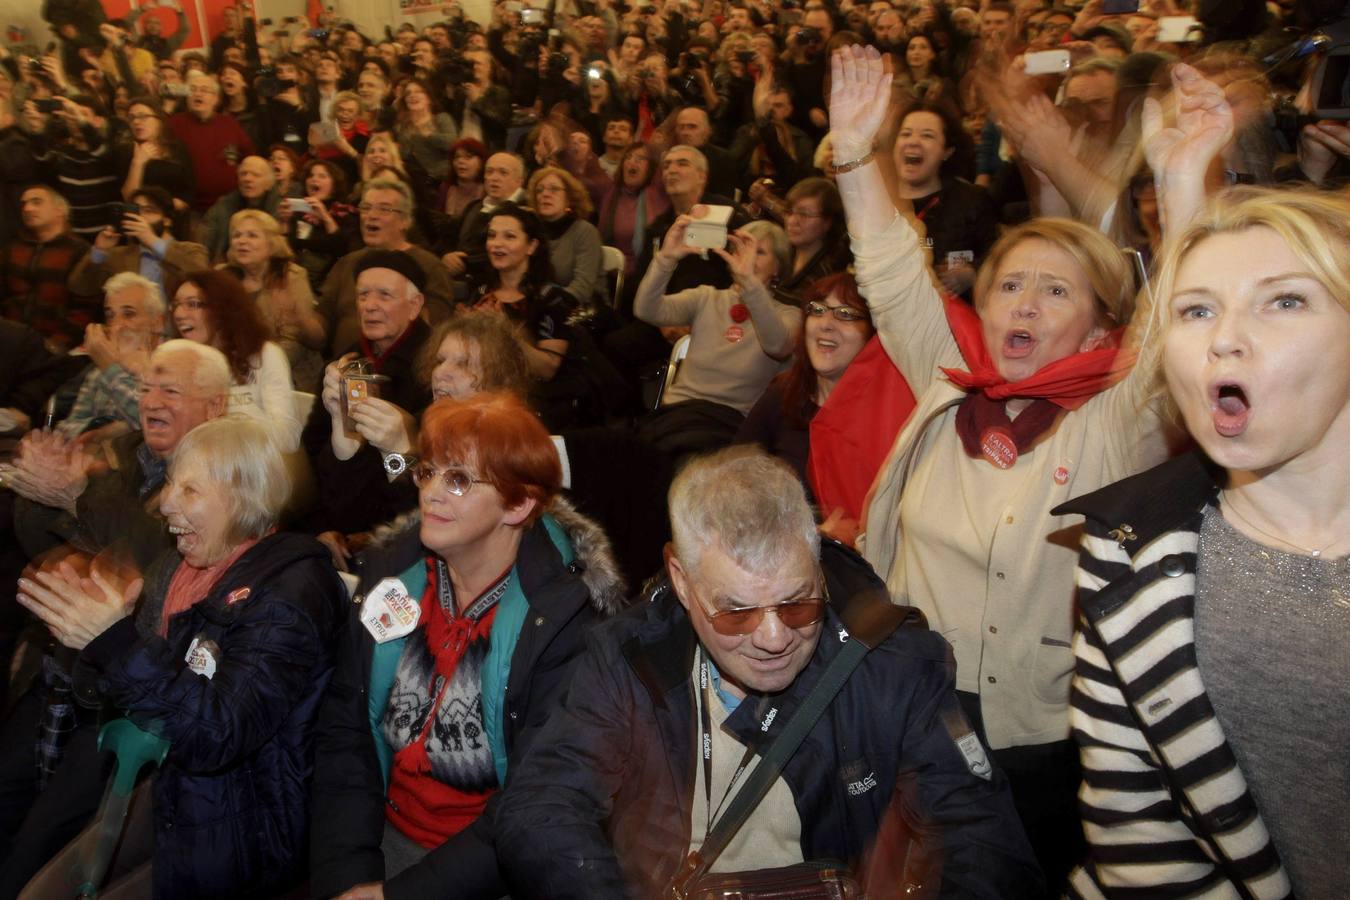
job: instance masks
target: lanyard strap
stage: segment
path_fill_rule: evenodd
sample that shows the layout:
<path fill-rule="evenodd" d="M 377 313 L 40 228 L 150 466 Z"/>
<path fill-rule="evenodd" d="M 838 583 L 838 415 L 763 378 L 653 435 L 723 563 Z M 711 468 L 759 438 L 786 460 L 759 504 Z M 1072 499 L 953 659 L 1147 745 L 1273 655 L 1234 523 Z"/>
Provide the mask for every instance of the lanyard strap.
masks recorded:
<path fill-rule="evenodd" d="M 463 617 L 475 623 L 497 604 L 505 593 L 510 581 L 510 570 L 503 574 L 499 582 L 482 595 L 461 614 L 456 609 L 453 588 L 446 564 L 441 558 L 434 557 L 434 573 L 439 604 L 448 621 Z"/>
<path fill-rule="evenodd" d="M 711 668 L 704 650 L 700 647 L 699 686 L 699 707 L 701 731 L 700 740 L 706 807 L 705 840 L 712 831 L 713 821 L 726 803 L 737 783 L 755 754 L 754 747 L 747 747 L 715 811 L 711 803 L 712 789 L 712 729 L 709 709 L 712 702 L 720 702 L 712 695 Z"/>

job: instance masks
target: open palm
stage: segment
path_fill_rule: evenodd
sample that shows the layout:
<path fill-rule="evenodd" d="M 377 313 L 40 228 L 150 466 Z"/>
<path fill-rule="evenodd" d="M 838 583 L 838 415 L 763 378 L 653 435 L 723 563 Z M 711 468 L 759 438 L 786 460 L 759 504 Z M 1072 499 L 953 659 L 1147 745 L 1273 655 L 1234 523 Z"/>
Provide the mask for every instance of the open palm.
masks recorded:
<path fill-rule="evenodd" d="M 869 151 L 888 112 L 892 77 L 876 48 L 852 45 L 836 48 L 831 61 L 831 85 L 829 101 L 829 120 L 836 159 L 846 159 Z"/>
<path fill-rule="evenodd" d="M 1178 64 L 1172 70 L 1176 111 L 1175 120 L 1170 126 L 1165 124 L 1161 104 L 1150 98 L 1145 101 L 1142 120 L 1145 155 L 1156 176 L 1165 183 L 1179 177 L 1202 178 L 1210 163 L 1232 138 L 1234 129 L 1232 112 L 1221 88 L 1188 65 Z"/>

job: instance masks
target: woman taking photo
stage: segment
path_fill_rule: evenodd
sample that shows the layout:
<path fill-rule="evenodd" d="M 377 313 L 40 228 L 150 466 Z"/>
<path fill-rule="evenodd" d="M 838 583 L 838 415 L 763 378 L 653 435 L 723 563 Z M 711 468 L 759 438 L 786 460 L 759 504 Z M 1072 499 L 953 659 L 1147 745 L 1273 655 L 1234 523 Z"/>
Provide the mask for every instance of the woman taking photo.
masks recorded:
<path fill-rule="evenodd" d="M 893 600 L 917 606 L 953 646 L 958 667 L 957 691 L 969 718 L 1011 781 L 1016 806 L 1055 895 L 1083 846 L 1077 806 L 1077 755 L 1069 729 L 1074 552 L 1064 537 L 1080 524 L 1075 517 L 1050 514 L 1064 500 L 1139 471 L 1167 456 L 1162 423 L 1155 411 L 1137 406 L 1129 375 L 1130 354 L 1118 353 L 1119 327 L 1129 323 L 1132 280 L 1121 252 L 1099 232 L 1068 220 L 1038 219 L 1009 232 L 992 248 L 974 283 L 974 307 L 937 295 L 914 228 L 896 212 L 874 158 L 873 143 L 889 106 L 890 80 L 875 49 L 852 47 L 837 50 L 833 58 L 830 120 L 836 165 L 861 287 L 882 343 L 919 402 L 877 479 L 864 520 L 865 557 L 887 581 Z M 928 164 L 939 146 L 936 132 L 896 146 L 899 154 L 921 139 L 920 163 Z"/>
<path fill-rule="evenodd" d="M 728 235 L 727 248 L 712 251 L 726 262 L 734 280 L 731 288 L 719 289 L 704 285 L 667 295 L 663 292 L 680 260 L 698 250 L 685 244 L 686 229 L 694 219 L 687 215 L 677 217 L 634 297 L 634 315 L 656 327 L 689 327 L 691 340 L 677 377 L 661 399 L 661 408 L 646 420 L 641 430 L 644 437 L 675 455 L 717 448 L 730 442 L 750 409 L 792 353 L 802 321 L 802 308 L 777 302 L 767 287 L 788 264 L 788 241 L 782 229 L 768 221 L 756 221 Z"/>
<path fill-rule="evenodd" d="M 314 393 L 322 376 L 323 360 L 321 355 L 326 335 L 325 325 L 316 308 L 316 301 L 305 270 L 296 264 L 275 219 L 259 211 L 245 210 L 232 216 L 227 262 L 222 266 L 239 279 L 248 295 L 252 297 L 272 337 L 284 351 L 290 364 L 293 382 L 297 390 Z"/>
<path fill-rule="evenodd" d="M 1164 392 L 1200 449 L 1057 509 L 1087 516 L 1079 574 L 1079 612 L 1072 721 L 1082 749 L 1084 815 L 1091 822 L 1089 859 L 1073 875 L 1074 896 L 1115 897 L 1125 883 L 1133 896 L 1164 895 L 1330 898 L 1344 895 L 1343 851 L 1350 804 L 1350 767 L 1326 757 L 1327 742 L 1347 735 L 1343 712 L 1350 704 L 1344 637 L 1350 624 L 1350 471 L 1343 459 L 1350 426 L 1350 205 L 1341 195 L 1240 189 L 1222 197 L 1167 246 L 1155 285 L 1159 301 L 1150 325 L 1160 337 L 1138 363 L 1152 394 Z"/>
<path fill-rule="evenodd" d="M 256 305 L 251 300 L 238 278 L 226 271 L 201 270 L 187 274 L 171 301 L 170 316 L 176 336 L 216 348 L 225 355 L 232 376 L 228 413 L 251 416 L 266 424 L 279 448 L 288 453 L 297 449 L 303 423 L 297 414 L 292 395 L 293 388 L 289 363 L 283 350 L 268 339 L 268 330 Z"/>
<path fill-rule="evenodd" d="M 360 223 L 356 208 L 342 200 L 348 193 L 346 177 L 341 167 L 332 161 L 317 159 L 306 164 L 300 175 L 303 207 L 289 198 L 281 200 L 278 213 L 280 221 L 286 229 L 287 242 L 295 251 L 298 261 L 308 274 L 312 287 L 317 293 L 332 264 L 358 244 Z"/>
<path fill-rule="evenodd" d="M 275 896 L 295 887 L 304 878 L 315 718 L 333 669 L 332 653 L 349 603 L 325 550 L 313 538 L 274 530 L 290 491 L 289 473 L 268 431 L 254 420 L 226 417 L 203 423 L 180 439 L 158 505 L 177 546 L 129 584 L 95 564 L 88 578 L 66 563 L 20 583 L 18 599 L 97 676 L 100 697 L 170 744 L 166 761 L 138 788 L 112 870 L 132 873 L 106 888 L 106 896 L 151 896 L 186 897 Z M 27 888 L 34 896 L 69 896 L 68 877 L 99 837 L 96 823 L 51 861 Z"/>
<path fill-rule="evenodd" d="M 624 592 L 603 531 L 557 500 L 563 472 L 546 428 L 518 399 L 506 394 L 482 394 L 466 401 L 438 400 L 423 414 L 413 477 L 419 491 L 419 516 L 396 523 L 375 547 L 361 554 L 359 595 L 366 598 L 339 647 L 337 676 L 321 711 L 316 753 L 311 879 L 313 896 L 370 897 L 375 883 L 390 879 L 400 892 L 495 898 L 508 892 L 493 854 L 491 804 L 564 688 L 588 627 L 621 605 Z"/>
<path fill-rule="evenodd" d="M 433 182 L 438 183 L 445 180 L 449 164 L 449 149 L 457 137 L 457 130 L 453 120 L 448 114 L 438 111 L 433 104 L 433 95 L 425 82 L 415 79 L 404 82 L 402 93 L 396 104 L 397 113 L 395 133 L 403 159 L 419 164 Z"/>
<path fill-rule="evenodd" d="M 195 184 L 190 162 L 184 148 L 174 137 L 165 122 L 164 115 L 151 100 L 139 99 L 131 102 L 127 115 L 133 142 L 126 170 L 127 174 L 122 186 L 122 196 L 127 202 L 143 186 L 164 188 L 174 200 L 175 212 L 187 211 L 195 192 Z"/>
<path fill-rule="evenodd" d="M 603 284 L 600 232 L 588 220 L 592 211 L 590 195 L 574 176 L 560 168 L 549 166 L 537 170 L 526 185 L 529 204 L 542 220 L 554 281 L 573 298 L 577 306 L 590 306 Z"/>
<path fill-rule="evenodd" d="M 238 63 L 225 63 L 219 72 L 220 94 L 219 112 L 231 114 L 244 129 L 256 146 L 258 141 L 256 122 L 257 112 L 257 100 L 252 88 L 248 68 Z"/>

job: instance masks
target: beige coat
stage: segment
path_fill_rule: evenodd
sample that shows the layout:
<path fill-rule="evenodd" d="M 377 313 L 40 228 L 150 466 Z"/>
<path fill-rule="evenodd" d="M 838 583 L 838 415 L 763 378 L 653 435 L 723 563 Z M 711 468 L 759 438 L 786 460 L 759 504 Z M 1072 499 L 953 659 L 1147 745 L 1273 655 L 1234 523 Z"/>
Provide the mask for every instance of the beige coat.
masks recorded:
<path fill-rule="evenodd" d="M 939 367 L 966 369 L 912 229 L 898 216 L 884 232 L 853 239 L 859 284 L 883 344 L 919 400 L 874 483 L 864 517 L 863 554 L 888 584 L 895 602 L 915 605 L 928 615 L 931 625 L 953 644 L 958 666 L 957 689 L 980 693 L 987 734 L 994 749 L 1064 740 L 1069 736 L 1069 686 L 1074 662 L 1072 650 L 1074 573 L 1081 519 L 1049 514 L 1056 505 L 1152 466 L 1167 456 L 1160 419 L 1151 411 L 1135 409 L 1133 375 L 1076 410 L 1063 414 L 1051 432 L 1006 471 L 966 455 L 955 432 L 955 413 L 965 393 L 942 376 Z"/>

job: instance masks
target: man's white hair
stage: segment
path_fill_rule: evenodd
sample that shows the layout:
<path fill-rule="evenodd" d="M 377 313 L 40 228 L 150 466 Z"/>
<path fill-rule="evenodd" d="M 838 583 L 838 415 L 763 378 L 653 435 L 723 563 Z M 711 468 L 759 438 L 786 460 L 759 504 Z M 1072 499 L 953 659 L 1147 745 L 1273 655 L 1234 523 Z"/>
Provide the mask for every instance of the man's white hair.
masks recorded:
<path fill-rule="evenodd" d="M 163 342 L 151 355 L 150 363 L 152 368 L 170 355 L 191 354 L 195 359 L 192 382 L 200 397 L 208 399 L 227 396 L 233 382 L 228 361 L 221 351 L 208 345 L 185 339 L 180 338 Z"/>
<path fill-rule="evenodd" d="M 819 535 L 814 516 L 801 482 L 786 464 L 755 447 L 738 446 L 692 460 L 674 479 L 668 497 L 675 555 L 686 570 L 696 569 L 702 550 L 716 545 L 740 568 L 755 575 L 773 574 L 797 553 L 808 552 L 814 560 L 819 556 Z"/>
<path fill-rule="evenodd" d="M 135 272 L 128 271 L 113 275 L 104 284 L 103 289 L 105 300 L 111 298 L 114 294 L 133 287 L 141 288 L 142 292 L 144 312 L 150 316 L 160 316 L 166 312 L 166 305 L 162 290 L 159 284 Z"/>

